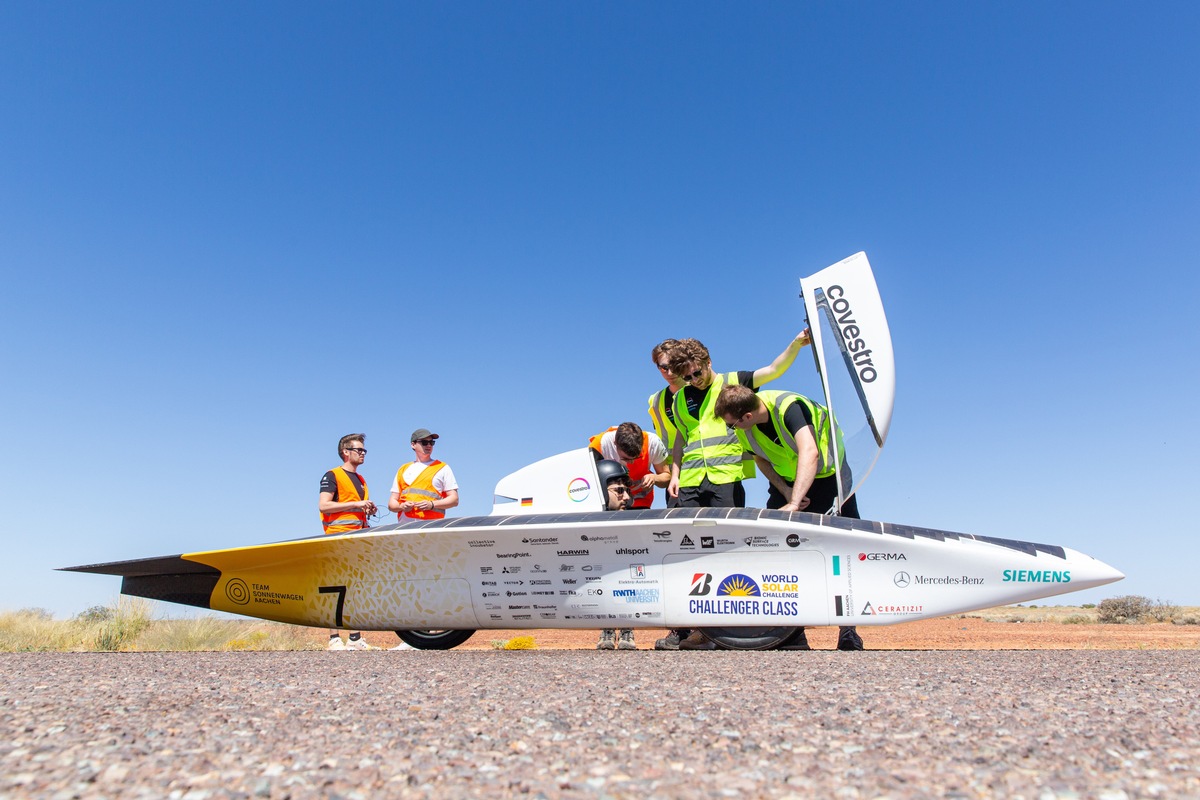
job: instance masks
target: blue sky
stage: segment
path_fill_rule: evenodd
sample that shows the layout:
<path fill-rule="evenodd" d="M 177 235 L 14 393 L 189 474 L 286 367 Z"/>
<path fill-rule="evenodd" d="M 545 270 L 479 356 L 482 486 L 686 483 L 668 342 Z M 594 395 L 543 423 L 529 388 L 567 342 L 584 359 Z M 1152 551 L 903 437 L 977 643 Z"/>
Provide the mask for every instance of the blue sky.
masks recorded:
<path fill-rule="evenodd" d="M 898 399 L 889 442 L 859 501 L 864 517 L 1076 547 L 1127 572 L 1126 582 L 1058 600 L 1084 602 L 1129 593 L 1200 605 L 1193 569 L 1198 527 L 1189 511 L 1197 437 L 1189 398 L 1197 392 L 1196 255 L 1200 241 L 1200 8 L 1193 3 L 522 3 L 498 4 L 5 4 L 0 7 L 0 367 L 0 474 L 15 498 L 5 519 L 4 608 L 43 607 L 65 616 L 116 597 L 117 579 L 52 572 L 54 567 L 255 543 L 317 533 L 316 489 L 343 432 L 368 432 L 367 480 L 382 495 L 408 450 L 411 429 L 433 428 L 463 487 L 459 514 L 486 514 L 498 478 L 625 418 L 645 423 L 645 396 L 662 385 L 647 353 L 662 337 L 696 336 L 709 346 L 718 370 L 765 366 L 804 324 L 797 279 L 863 249 L 869 254 L 889 316 L 897 358 Z M 776 386 L 816 392 L 807 356 Z"/>

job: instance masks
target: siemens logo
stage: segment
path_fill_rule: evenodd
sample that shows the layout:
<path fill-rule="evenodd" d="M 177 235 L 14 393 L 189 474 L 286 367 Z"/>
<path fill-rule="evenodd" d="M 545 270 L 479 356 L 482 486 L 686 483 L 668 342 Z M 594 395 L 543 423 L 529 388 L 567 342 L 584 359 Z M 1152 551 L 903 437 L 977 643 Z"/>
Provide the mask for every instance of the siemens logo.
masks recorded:
<path fill-rule="evenodd" d="M 845 297 L 845 289 L 839 285 L 828 286 L 827 295 L 832 301 L 831 307 L 855 369 L 861 381 L 865 383 L 873 382 L 878 376 L 870 357 L 872 352 L 861 337 L 861 331 L 855 319 L 849 302 Z"/>
<path fill-rule="evenodd" d="M 1071 583 L 1070 571 L 1030 570 L 1004 570 L 1002 574 L 1002 582 L 1033 583 Z"/>

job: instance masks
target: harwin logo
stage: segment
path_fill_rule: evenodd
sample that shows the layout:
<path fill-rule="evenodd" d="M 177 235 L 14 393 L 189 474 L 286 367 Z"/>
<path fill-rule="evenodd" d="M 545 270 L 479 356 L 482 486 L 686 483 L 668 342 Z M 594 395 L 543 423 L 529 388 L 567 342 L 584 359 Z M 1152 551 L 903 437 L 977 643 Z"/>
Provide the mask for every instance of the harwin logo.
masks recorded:
<path fill-rule="evenodd" d="M 570 550 L 558 550 L 556 554 L 560 557 L 569 557 L 588 556 L 591 551 L 584 549 L 574 549 Z"/>
<path fill-rule="evenodd" d="M 903 561 L 907 560 L 905 554 L 901 553 L 858 553 L 858 561 Z"/>
<path fill-rule="evenodd" d="M 870 383 L 877 379 L 878 375 L 870 358 L 872 352 L 860 335 L 861 330 L 853 315 L 850 303 L 846 298 L 844 288 L 839 285 L 828 286 L 827 295 L 832 302 L 831 307 L 839 328 L 839 332 L 846 343 L 845 348 L 850 354 L 853 365 L 862 383 Z"/>

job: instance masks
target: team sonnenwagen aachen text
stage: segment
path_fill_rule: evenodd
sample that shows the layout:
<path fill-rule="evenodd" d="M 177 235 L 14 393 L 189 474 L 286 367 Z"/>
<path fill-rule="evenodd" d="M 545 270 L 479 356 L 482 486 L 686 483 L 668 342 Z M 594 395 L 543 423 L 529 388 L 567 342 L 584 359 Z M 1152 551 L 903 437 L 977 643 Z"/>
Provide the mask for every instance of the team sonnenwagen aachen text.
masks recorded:
<path fill-rule="evenodd" d="M 652 347 L 651 358 L 666 385 L 648 398 L 652 432 L 629 420 L 589 437 L 608 511 L 652 507 L 656 489 L 661 489 L 666 507 L 745 507 L 744 481 L 760 470 L 769 482 L 767 509 L 828 513 L 837 502 L 839 472 L 844 486 L 852 485 L 843 447 L 833 445 L 834 426 L 825 407 L 798 392 L 759 389 L 784 375 L 810 339 L 807 329 L 796 336 L 770 364 L 753 370 L 715 372 L 708 349 L 696 339 L 667 339 Z M 440 519 L 459 503 L 458 485 L 451 467 L 432 455 L 440 435 L 421 427 L 409 437 L 415 459 L 398 468 L 386 507 L 401 519 Z M 377 510 L 359 470 L 366 458 L 365 434 L 357 433 L 341 437 L 337 452 L 343 463 L 322 475 L 318 508 L 326 534 L 365 529 Z M 712 650 L 717 646 L 699 630 L 673 629 L 654 643 L 658 650 Z M 604 629 L 597 650 L 637 650 L 633 629 Z M 355 631 L 343 642 L 338 630 L 330 630 L 330 650 L 377 650 Z M 839 628 L 838 650 L 863 650 L 863 643 L 853 626 Z M 802 627 L 778 647 L 793 650 L 809 649 Z M 849 497 L 838 510 L 839 515 L 859 518 L 856 496 Z M 403 642 L 392 650 L 412 649 Z"/>

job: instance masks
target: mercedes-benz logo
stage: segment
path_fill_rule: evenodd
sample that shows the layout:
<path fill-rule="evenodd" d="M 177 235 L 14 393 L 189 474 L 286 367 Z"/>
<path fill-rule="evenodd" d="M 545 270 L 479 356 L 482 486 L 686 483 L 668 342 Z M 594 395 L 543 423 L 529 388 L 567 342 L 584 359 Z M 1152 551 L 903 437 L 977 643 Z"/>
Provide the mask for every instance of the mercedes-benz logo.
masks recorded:
<path fill-rule="evenodd" d="M 897 587 L 902 588 L 908 587 L 911 581 L 908 572 L 897 572 L 894 578 L 894 582 Z"/>

